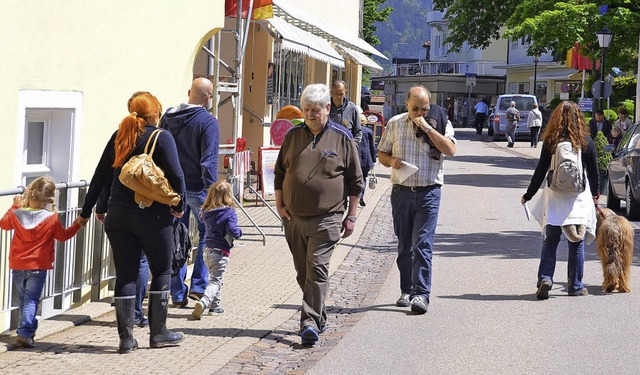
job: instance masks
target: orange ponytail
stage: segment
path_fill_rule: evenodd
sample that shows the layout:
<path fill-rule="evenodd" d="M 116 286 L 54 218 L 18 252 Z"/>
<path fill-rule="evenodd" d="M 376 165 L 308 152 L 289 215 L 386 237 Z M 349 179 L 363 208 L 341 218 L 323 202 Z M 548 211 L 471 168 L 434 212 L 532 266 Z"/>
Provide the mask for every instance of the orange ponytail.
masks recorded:
<path fill-rule="evenodd" d="M 145 124 L 145 120 L 136 116 L 135 112 L 124 118 L 120 124 L 118 132 L 115 141 L 115 158 L 112 167 L 116 168 L 122 166 L 126 161 L 129 155 L 134 148 L 135 147 L 138 135 L 142 133 Z"/>
<path fill-rule="evenodd" d="M 122 166 L 128 159 L 129 155 L 135 147 L 138 136 L 142 134 L 146 124 L 151 124 L 155 126 L 162 110 L 162 106 L 156 97 L 146 92 L 134 94 L 129 100 L 128 107 L 131 112 L 128 116 L 123 119 L 119 126 L 118 133 L 115 140 L 115 157 L 112 167 L 117 168 Z"/>

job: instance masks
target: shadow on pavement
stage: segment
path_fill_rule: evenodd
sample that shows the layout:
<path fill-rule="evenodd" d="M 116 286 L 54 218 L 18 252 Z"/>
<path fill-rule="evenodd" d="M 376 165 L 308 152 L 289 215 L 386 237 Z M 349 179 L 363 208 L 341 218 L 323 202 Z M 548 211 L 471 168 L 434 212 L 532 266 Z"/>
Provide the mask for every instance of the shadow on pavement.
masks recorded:
<path fill-rule="evenodd" d="M 483 187 L 506 188 L 513 188 L 522 189 L 524 193 L 528 187 L 533 173 L 529 174 L 517 174 L 513 175 L 493 174 L 453 174 L 445 176 L 445 185 L 455 185 L 466 186 Z"/>
<path fill-rule="evenodd" d="M 454 257 L 477 256 L 495 256 L 507 259 L 539 259 L 542 245 L 542 234 L 538 231 L 510 231 L 504 232 L 458 234 L 435 234 L 434 251 L 435 256 Z M 558 245 L 557 256 L 557 261 L 567 261 L 567 242 L 563 237 Z M 595 253 L 595 242 L 585 247 L 585 261 L 600 260 Z"/>
<path fill-rule="evenodd" d="M 520 158 L 512 156 L 494 156 L 467 155 L 463 156 L 454 156 L 446 161 L 451 161 L 465 163 L 476 163 L 501 168 L 535 168 L 537 161 L 536 159 L 529 159 L 522 157 Z M 449 177 L 448 173 L 445 177 Z"/>

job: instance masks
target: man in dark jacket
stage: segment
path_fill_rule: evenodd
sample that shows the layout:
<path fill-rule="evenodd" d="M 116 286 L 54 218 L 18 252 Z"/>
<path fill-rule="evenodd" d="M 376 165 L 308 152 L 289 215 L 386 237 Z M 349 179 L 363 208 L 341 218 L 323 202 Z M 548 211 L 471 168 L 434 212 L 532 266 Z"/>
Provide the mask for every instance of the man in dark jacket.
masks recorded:
<path fill-rule="evenodd" d="M 601 110 L 594 110 L 594 117 L 589 122 L 589 126 L 591 138 L 594 139 L 599 131 L 602 131 L 605 137 L 609 137 L 612 129 L 612 125 L 610 121 L 604 118 L 604 112 Z"/>
<path fill-rule="evenodd" d="M 346 83 L 341 80 L 337 80 L 332 83 L 330 90 L 331 100 L 331 107 L 329 115 L 331 121 L 341 125 L 348 129 L 351 133 L 356 143 L 360 143 L 362 138 L 362 128 L 360 124 L 359 111 L 357 106 L 346 98 Z"/>
<path fill-rule="evenodd" d="M 199 239 L 191 281 L 191 290 L 186 286 L 185 281 L 188 266 L 183 266 L 179 274 L 173 277 L 171 283 L 171 293 L 174 306 L 185 307 L 188 302 L 187 297 L 197 300 L 202 296 L 208 284 L 208 271 L 203 259 L 203 251 L 205 236 L 205 226 L 200 217 L 201 208 L 206 197 L 206 192 L 210 185 L 217 181 L 218 169 L 219 129 L 217 119 L 210 114 L 206 108 L 213 95 L 213 83 L 207 78 L 198 78 L 193 81 L 191 88 L 188 92 L 189 102 L 175 107 L 169 108 L 162 118 L 160 126 L 170 131 L 175 139 L 180 163 L 184 173 L 186 186 L 185 209 L 185 215 L 180 219 L 189 227 L 189 212 L 192 211 L 198 223 Z"/>
<path fill-rule="evenodd" d="M 366 126 L 366 118 L 362 113 L 361 117 L 362 123 L 362 139 L 358 146 L 358 151 L 363 177 L 363 187 L 359 202 L 360 206 L 366 206 L 366 205 L 363 199 L 367 186 L 366 180 L 369 172 L 374 166 L 377 154 L 374 141 L 373 131 Z"/>

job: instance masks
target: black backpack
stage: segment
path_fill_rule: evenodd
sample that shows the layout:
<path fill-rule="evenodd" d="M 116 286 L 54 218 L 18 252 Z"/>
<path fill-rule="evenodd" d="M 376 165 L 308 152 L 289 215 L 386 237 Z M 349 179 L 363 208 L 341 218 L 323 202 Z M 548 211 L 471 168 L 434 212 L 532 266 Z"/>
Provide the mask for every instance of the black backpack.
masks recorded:
<path fill-rule="evenodd" d="M 173 222 L 173 234 L 174 248 L 172 266 L 172 276 L 177 276 L 180 270 L 190 257 L 190 253 L 192 248 L 192 244 L 190 238 L 188 229 L 185 224 L 176 219 Z"/>

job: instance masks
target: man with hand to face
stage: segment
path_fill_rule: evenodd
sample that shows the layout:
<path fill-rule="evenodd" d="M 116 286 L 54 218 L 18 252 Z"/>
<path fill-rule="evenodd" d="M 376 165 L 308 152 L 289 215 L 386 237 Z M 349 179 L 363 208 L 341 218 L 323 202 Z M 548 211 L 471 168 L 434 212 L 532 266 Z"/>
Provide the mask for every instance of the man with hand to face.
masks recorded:
<path fill-rule="evenodd" d="M 430 104 L 430 92 L 422 86 L 414 86 L 408 92 L 405 104 L 408 112 L 394 117 L 389 120 L 378 146 L 378 156 L 381 163 L 388 167 L 392 167 L 391 178 L 393 185 L 391 197 L 394 231 L 398 238 L 398 254 L 397 263 L 400 273 L 400 283 L 401 295 L 395 305 L 401 307 L 410 307 L 415 314 L 423 314 L 427 312 L 431 290 L 432 266 L 432 249 L 440 202 L 441 188 L 444 182 L 444 156 L 453 156 L 457 150 L 453 127 L 447 117 L 446 110 L 436 105 Z M 405 166 L 405 161 L 418 167 L 418 171 L 401 181 L 397 172 Z"/>
<path fill-rule="evenodd" d="M 325 300 L 329 285 L 328 278 L 329 262 L 334 248 L 341 236 L 345 238 L 352 234 L 355 226 L 358 201 L 363 185 L 357 147 L 349 132 L 343 127 L 329 120 L 330 100 L 329 88 L 322 84 L 313 84 L 306 87 L 301 96 L 304 123 L 289 130 L 282 144 L 275 167 L 275 177 L 274 181 L 277 212 L 284 221 L 285 235 L 297 274 L 297 281 L 303 292 L 303 300 L 301 312 L 300 333 L 302 345 L 314 345 L 326 328 L 326 313 Z"/>

